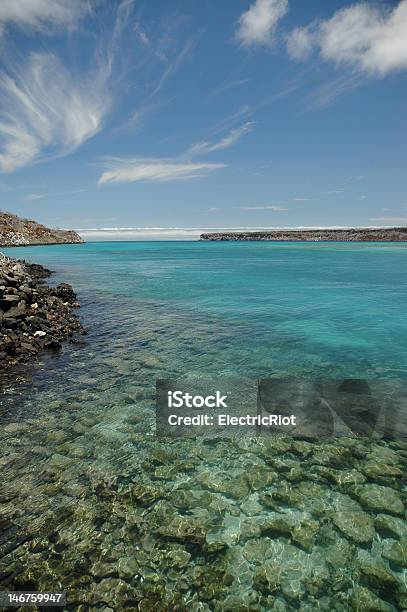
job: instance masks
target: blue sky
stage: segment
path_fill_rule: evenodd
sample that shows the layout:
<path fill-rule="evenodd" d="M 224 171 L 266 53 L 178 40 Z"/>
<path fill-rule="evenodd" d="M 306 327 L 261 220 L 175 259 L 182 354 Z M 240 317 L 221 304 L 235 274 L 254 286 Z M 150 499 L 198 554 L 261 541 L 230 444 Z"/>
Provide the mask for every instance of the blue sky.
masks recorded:
<path fill-rule="evenodd" d="M 407 1 L 361 3 L 291 0 L 194 0 L 125 0 L 2 0 L 0 4 L 0 208 L 36 219 L 53 226 L 78 228 L 177 227 L 193 228 L 394 225 L 407 224 L 407 188 L 406 183 Z"/>

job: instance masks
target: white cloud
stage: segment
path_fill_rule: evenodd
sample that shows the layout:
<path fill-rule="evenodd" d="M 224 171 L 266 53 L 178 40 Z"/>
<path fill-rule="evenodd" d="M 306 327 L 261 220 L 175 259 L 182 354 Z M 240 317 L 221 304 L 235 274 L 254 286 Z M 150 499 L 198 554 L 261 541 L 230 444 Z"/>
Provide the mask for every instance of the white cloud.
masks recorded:
<path fill-rule="evenodd" d="M 236 37 L 243 46 L 248 47 L 254 44 L 272 44 L 276 28 L 278 23 L 285 15 L 288 11 L 288 0 L 256 0 L 247 11 L 240 16 Z"/>
<path fill-rule="evenodd" d="M 43 160 L 69 154 L 101 130 L 112 103 L 112 91 L 119 89 L 118 65 L 121 38 L 130 16 L 134 4 L 133 0 L 122 0 L 117 3 L 116 15 L 110 31 L 98 41 L 92 59 L 92 68 L 90 72 L 71 73 L 56 56 L 48 52 L 32 53 L 24 60 L 14 58 L 4 63 L 4 68 L 0 75 L 0 170 L 7 172 Z M 0 0 L 1 17 L 10 21 L 21 22 L 36 28 L 51 26 L 51 22 L 69 27 L 73 20 L 73 15 L 77 16 L 90 9 L 92 0 L 17 0 Z M 23 6 L 28 11 L 20 11 L 16 4 Z"/>
<path fill-rule="evenodd" d="M 310 198 L 300 197 L 296 197 L 298 198 L 293 198 L 294 201 L 302 202 L 305 201 L 310 201 Z"/>
<path fill-rule="evenodd" d="M 325 60 L 332 61 L 338 65 L 345 65 L 366 74 L 382 77 L 393 72 L 407 69 L 407 0 L 402 0 L 392 9 L 388 7 L 382 7 L 365 2 L 352 5 L 337 11 L 332 18 L 304 28 L 298 28 L 292 31 L 287 40 L 287 50 L 291 57 L 299 59 L 310 53 L 312 45 L 318 49 L 321 57 Z"/>
<path fill-rule="evenodd" d="M 171 181 L 192 179 L 204 176 L 208 172 L 225 167 L 225 164 L 203 163 L 183 163 L 178 161 L 163 159 L 138 159 L 115 158 L 107 162 L 107 169 L 101 176 L 98 182 L 99 186 L 108 183 L 151 182 L 167 182 Z"/>
<path fill-rule="evenodd" d="M 45 33 L 49 32 L 49 27 L 68 28 L 72 28 L 80 18 L 82 18 L 88 11 L 89 7 L 89 3 L 83 0 L 39 0 L 1 0 L 0 5 L 0 27 L 9 24 L 16 25 L 25 28 L 31 28 Z"/>
<path fill-rule="evenodd" d="M 217 142 L 213 143 L 206 141 L 194 144 L 184 153 L 178 157 L 168 158 L 112 158 L 105 162 L 106 170 L 99 179 L 98 184 L 136 182 L 165 182 L 197 178 L 205 176 L 208 172 L 226 167 L 224 163 L 205 163 L 191 161 L 195 157 L 231 147 L 246 133 L 253 129 L 254 123 L 249 122 L 233 130 Z"/>
<path fill-rule="evenodd" d="M 288 209 L 280 205 L 268 205 L 264 206 L 254 206 L 240 207 L 241 210 L 250 211 L 256 211 L 271 210 L 277 212 L 284 211 L 288 210 Z"/>
<path fill-rule="evenodd" d="M 238 140 L 244 135 L 252 130 L 254 126 L 254 122 L 248 122 L 243 125 L 230 131 L 228 135 L 227 135 L 217 142 L 213 143 L 205 141 L 197 143 L 191 146 L 186 153 L 187 156 L 203 155 L 212 152 L 225 149 L 230 147 L 237 143 Z"/>
<path fill-rule="evenodd" d="M 289 56 L 293 59 L 300 61 L 305 61 L 311 55 L 313 48 L 313 41 L 311 32 L 309 28 L 301 27 L 296 27 L 287 37 L 287 51 Z"/>
<path fill-rule="evenodd" d="M 81 78 L 70 74 L 55 56 L 47 53 L 31 53 L 25 66 L 0 74 L 0 169 L 8 172 L 42 159 L 71 152 L 97 133 L 101 129 L 104 118 L 110 106 L 110 96 L 108 91 L 106 67 L 101 66 L 91 78 Z"/>
<path fill-rule="evenodd" d="M 403 0 L 392 10 L 384 11 L 368 4 L 360 4 L 352 6 L 337 12 L 332 19 L 321 24 L 321 55 L 340 64 L 349 64 L 365 72 L 382 76 L 393 71 L 407 68 L 407 0 Z"/>

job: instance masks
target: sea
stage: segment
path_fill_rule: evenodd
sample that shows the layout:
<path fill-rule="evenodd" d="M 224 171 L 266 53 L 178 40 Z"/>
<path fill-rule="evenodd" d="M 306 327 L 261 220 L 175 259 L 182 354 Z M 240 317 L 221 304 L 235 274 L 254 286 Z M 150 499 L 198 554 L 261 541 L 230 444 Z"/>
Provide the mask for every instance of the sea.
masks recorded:
<path fill-rule="evenodd" d="M 61 351 L 42 354 L 36 362 L 16 368 L 2 377 L 0 401 L 0 472 L 3 483 L 0 495 L 0 590 L 66 591 L 66 609 L 204 610 L 402 610 L 407 608 L 406 440 L 401 438 L 345 437 L 334 439 L 292 439 L 286 436 L 230 439 L 159 439 L 155 432 L 155 388 L 157 379 L 229 379 L 359 380 L 376 390 L 382 383 L 407 408 L 407 296 L 407 244 L 364 242 L 215 242 L 173 241 L 102 242 L 4 249 L 7 255 L 44 265 L 54 271 L 49 283 L 69 282 L 75 288 L 81 306 L 77 313 L 88 332 L 77 344 L 65 343 Z"/>

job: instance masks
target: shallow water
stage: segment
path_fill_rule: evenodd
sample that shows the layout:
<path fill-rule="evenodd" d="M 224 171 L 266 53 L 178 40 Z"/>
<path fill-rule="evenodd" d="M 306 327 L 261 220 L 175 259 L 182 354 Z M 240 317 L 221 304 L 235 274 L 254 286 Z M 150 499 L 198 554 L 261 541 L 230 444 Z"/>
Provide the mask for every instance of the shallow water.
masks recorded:
<path fill-rule="evenodd" d="M 407 532 L 405 509 L 406 442 L 344 439 L 311 443 L 286 439 L 194 440 L 159 441 L 154 438 L 154 389 L 156 377 L 299 376 L 309 378 L 362 378 L 374 382 L 383 379 L 402 386 L 407 376 L 407 247 L 399 244 L 289 243 L 149 243 L 106 243 L 9 249 L 6 253 L 45 265 L 57 271 L 51 282 L 69 281 L 79 293 L 81 319 L 89 330 L 85 348 L 67 344 L 59 355 L 44 354 L 38 364 L 19 369 L 1 394 L 0 413 L 4 433 L 1 444 L 2 501 L 1 580 L 15 587 L 49 590 L 64 588 L 68 593 L 68 609 L 96 609 L 289 610 L 406 609 Z"/>

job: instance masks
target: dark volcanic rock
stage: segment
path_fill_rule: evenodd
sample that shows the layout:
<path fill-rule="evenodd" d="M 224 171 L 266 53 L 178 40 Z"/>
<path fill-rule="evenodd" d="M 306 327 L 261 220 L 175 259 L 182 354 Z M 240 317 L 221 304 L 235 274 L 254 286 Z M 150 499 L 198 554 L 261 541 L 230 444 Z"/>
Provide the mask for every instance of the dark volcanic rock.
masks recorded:
<path fill-rule="evenodd" d="M 393 228 L 357 228 L 335 229 L 293 230 L 263 231 L 242 232 L 238 231 L 234 232 L 221 232 L 205 233 L 201 234 L 200 239 L 206 241 L 381 241 L 407 241 L 407 227 L 397 227 Z"/>
<path fill-rule="evenodd" d="M 54 350 L 60 349 L 62 341 L 72 337 L 76 334 L 85 332 L 78 318 L 72 311 L 77 305 L 75 293 L 70 285 L 63 283 L 52 289 L 45 284 L 43 279 L 49 277 L 51 272 L 41 266 L 4 258 L 0 256 L 0 364 L 2 368 L 15 363 L 27 361 L 43 349 Z"/>
<path fill-rule="evenodd" d="M 53 290 L 53 294 L 65 302 L 72 303 L 76 301 L 76 295 L 72 288 L 70 284 L 65 283 L 61 283 Z"/>

